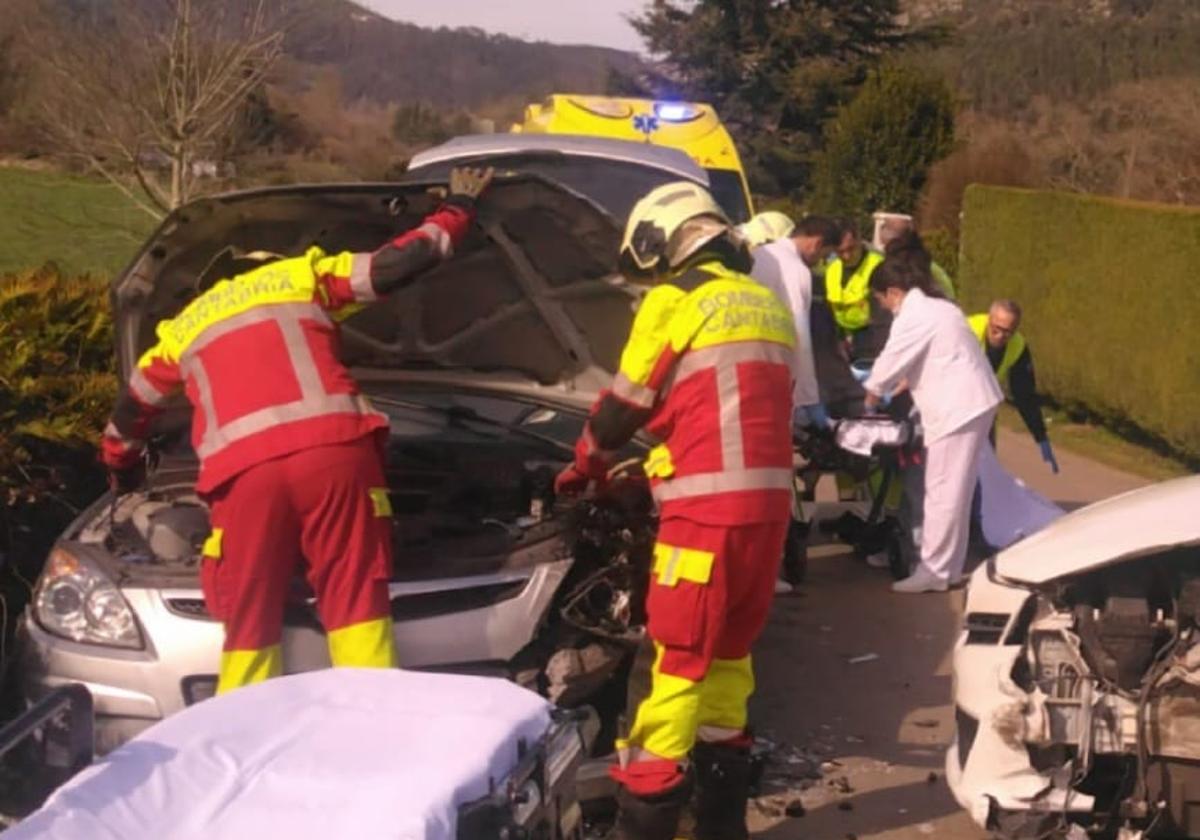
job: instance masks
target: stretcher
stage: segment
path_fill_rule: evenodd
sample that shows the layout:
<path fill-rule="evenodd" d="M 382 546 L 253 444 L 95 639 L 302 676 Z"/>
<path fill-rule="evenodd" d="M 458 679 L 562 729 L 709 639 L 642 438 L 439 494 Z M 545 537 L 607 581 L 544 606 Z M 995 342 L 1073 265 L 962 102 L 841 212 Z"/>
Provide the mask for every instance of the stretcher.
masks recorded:
<path fill-rule="evenodd" d="M 501 679 L 388 670 L 333 669 L 275 679 L 199 703 L 157 724 L 84 769 L 56 791 L 40 809 L 5 833 L 6 840 L 102 838 L 149 840 L 287 837 L 291 840 L 331 840 L 335 838 L 421 840 L 491 840 L 503 836 L 571 840 L 582 835 L 581 811 L 575 796 L 575 776 L 587 750 L 579 719 L 559 714 L 540 696 Z"/>
<path fill-rule="evenodd" d="M 816 482 L 825 474 L 849 476 L 869 491 L 869 504 L 864 518 L 847 513 L 828 526 L 843 541 L 850 545 L 856 557 L 860 559 L 886 552 L 889 569 L 898 579 L 907 576 L 912 548 L 906 548 L 904 530 L 894 510 L 901 500 L 900 477 L 902 468 L 919 463 L 921 452 L 920 429 L 913 422 L 884 415 L 837 419 L 828 429 L 806 429 L 796 436 L 795 442 L 800 464 L 797 469 L 798 499 L 814 502 Z"/>
<path fill-rule="evenodd" d="M 869 504 L 865 518 L 846 513 L 831 524 L 831 530 L 852 548 L 859 559 L 886 552 L 888 568 L 896 578 L 906 577 L 918 556 L 924 492 L 923 452 L 919 422 L 883 416 L 836 420 L 830 430 L 809 431 L 796 439 L 797 450 L 805 464 L 798 471 L 806 500 L 811 500 L 817 477 L 826 473 L 849 474 L 868 490 Z M 1066 512 L 1003 469 L 992 446 L 984 446 L 979 455 L 977 498 L 973 510 L 973 529 L 982 549 L 993 553 L 1037 532 Z"/>

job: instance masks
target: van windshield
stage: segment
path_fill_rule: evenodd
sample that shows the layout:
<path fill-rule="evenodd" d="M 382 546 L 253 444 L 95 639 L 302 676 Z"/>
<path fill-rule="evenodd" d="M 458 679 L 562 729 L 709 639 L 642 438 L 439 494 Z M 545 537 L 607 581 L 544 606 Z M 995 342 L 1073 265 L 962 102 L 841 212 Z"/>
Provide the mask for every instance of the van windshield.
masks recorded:
<path fill-rule="evenodd" d="M 740 224 L 749 220 L 751 216 L 747 198 L 740 175 L 735 170 L 717 169 L 710 168 L 705 170 L 710 180 L 710 188 L 714 198 L 734 224 Z"/>

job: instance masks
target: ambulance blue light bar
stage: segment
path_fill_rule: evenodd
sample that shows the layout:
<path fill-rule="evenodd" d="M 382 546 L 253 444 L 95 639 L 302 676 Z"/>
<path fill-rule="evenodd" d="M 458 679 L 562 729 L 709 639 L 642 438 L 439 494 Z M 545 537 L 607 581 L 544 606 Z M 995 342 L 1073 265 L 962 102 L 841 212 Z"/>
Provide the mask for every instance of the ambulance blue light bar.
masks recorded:
<path fill-rule="evenodd" d="M 697 118 L 701 113 L 696 107 L 681 103 L 656 103 L 655 112 L 659 119 L 668 122 L 685 122 Z"/>

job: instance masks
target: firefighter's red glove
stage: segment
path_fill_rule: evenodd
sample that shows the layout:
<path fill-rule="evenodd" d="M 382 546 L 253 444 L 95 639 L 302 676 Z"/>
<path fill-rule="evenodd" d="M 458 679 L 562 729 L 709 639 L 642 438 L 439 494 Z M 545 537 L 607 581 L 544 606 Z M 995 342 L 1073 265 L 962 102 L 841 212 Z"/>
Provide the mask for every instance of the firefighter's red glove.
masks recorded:
<path fill-rule="evenodd" d="M 572 464 L 565 468 L 556 476 L 554 484 L 554 491 L 557 496 L 574 496 L 581 495 L 587 488 L 592 479 L 587 475 L 578 470 L 575 465 Z"/>

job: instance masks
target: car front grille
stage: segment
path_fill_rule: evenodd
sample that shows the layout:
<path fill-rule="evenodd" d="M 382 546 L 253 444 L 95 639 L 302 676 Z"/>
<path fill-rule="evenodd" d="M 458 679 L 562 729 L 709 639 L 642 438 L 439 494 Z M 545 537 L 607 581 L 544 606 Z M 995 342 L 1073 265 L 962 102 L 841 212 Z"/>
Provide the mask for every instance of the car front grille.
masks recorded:
<path fill-rule="evenodd" d="M 966 644 L 985 645 L 992 645 L 1000 643 L 1011 614 L 1003 613 L 971 612 L 966 615 L 965 622 L 967 633 Z"/>
<path fill-rule="evenodd" d="M 185 618 L 214 620 L 208 611 L 202 598 L 168 598 L 165 603 L 170 611 Z"/>

